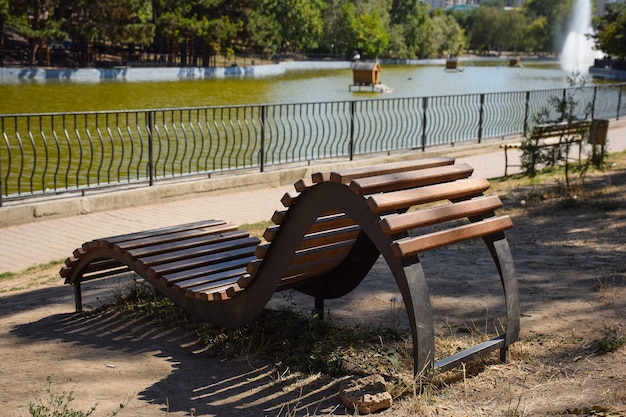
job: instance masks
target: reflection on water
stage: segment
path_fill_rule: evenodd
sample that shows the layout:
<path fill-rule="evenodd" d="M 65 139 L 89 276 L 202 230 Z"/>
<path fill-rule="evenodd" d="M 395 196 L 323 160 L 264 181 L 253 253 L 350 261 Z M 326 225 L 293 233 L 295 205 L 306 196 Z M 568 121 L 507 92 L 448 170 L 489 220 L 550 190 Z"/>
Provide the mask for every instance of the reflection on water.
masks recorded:
<path fill-rule="evenodd" d="M 0 114 L 157 108 L 274 103 L 298 103 L 376 98 L 415 97 L 530 90 L 567 87 L 567 74 L 556 64 L 526 64 L 521 68 L 508 67 L 508 60 L 490 64 L 467 62 L 459 64 L 463 71 L 447 72 L 439 65 L 383 65 L 380 76 L 381 82 L 395 90 L 391 95 L 367 92 L 351 92 L 347 89 L 352 80 L 351 69 L 313 70 L 301 70 L 289 71 L 284 74 L 259 78 L 232 78 L 155 82 L 129 82 L 119 81 L 92 83 L 75 83 L 70 81 L 24 82 L 12 84 L 0 84 Z"/>

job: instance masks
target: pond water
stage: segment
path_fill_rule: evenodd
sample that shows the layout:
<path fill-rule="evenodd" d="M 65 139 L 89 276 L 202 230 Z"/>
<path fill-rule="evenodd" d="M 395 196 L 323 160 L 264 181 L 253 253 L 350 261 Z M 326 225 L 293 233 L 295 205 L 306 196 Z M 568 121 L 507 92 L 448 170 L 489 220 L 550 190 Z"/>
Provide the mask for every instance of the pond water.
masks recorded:
<path fill-rule="evenodd" d="M 443 64 L 431 65 L 383 65 L 380 74 L 380 81 L 394 91 L 384 94 L 367 91 L 350 91 L 349 86 L 352 82 L 351 68 L 338 69 L 288 70 L 282 74 L 259 77 L 232 77 L 191 80 L 146 82 L 115 81 L 83 82 L 52 80 L 42 82 L 27 80 L 0 85 L 0 114 L 162 108 L 273 103 L 298 103 L 406 97 L 416 97 L 531 90 L 568 87 L 567 73 L 562 70 L 557 62 L 540 61 L 525 63 L 523 67 L 508 67 L 508 61 L 466 61 L 459 64 L 461 71 L 449 72 L 444 70 Z"/>

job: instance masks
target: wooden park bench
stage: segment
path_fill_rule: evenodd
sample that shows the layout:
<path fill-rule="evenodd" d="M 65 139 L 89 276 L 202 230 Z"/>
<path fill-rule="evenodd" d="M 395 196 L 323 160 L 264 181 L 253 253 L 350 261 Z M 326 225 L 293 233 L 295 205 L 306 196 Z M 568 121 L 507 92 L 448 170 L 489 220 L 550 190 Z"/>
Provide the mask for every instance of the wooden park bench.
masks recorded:
<path fill-rule="evenodd" d="M 581 121 L 565 122 L 553 124 L 539 124 L 534 126 L 530 134 L 530 138 L 537 141 L 537 148 L 551 148 L 555 150 L 564 144 L 577 145 L 578 149 L 578 161 L 581 162 L 582 149 L 583 141 L 588 134 L 591 122 L 587 120 Z M 519 166 L 510 163 L 508 152 L 511 149 L 521 149 L 523 142 L 518 142 L 499 145 L 504 150 L 505 164 L 504 176 L 508 176 L 508 168 L 514 166 Z M 551 159 L 555 160 L 555 156 Z"/>
<path fill-rule="evenodd" d="M 511 254 L 503 231 L 513 226 L 509 216 L 499 216 L 494 213 L 502 204 L 499 197 L 482 195 L 491 186 L 486 179 L 470 177 L 474 169 L 465 164 L 455 164 L 453 158 L 437 157 L 422 160 L 399 162 L 313 174 L 311 179 L 296 181 L 294 192 L 286 194 L 282 199 L 285 210 L 276 212 L 272 218 L 275 225 L 265 230 L 265 243 L 228 223 L 214 220 L 94 240 L 84 244 L 69 257 L 60 273 L 75 288 L 76 310 L 82 310 L 81 284 L 88 280 L 127 270 L 133 270 L 177 304 L 202 320 L 229 329 L 240 327 L 256 318 L 275 292 L 290 288 L 314 297 L 316 309 L 323 313 L 323 300 L 341 297 L 357 287 L 381 255 L 387 263 L 403 297 L 412 334 L 415 374 L 434 368 L 444 371 L 485 353 L 500 349 L 500 359 L 505 361 L 508 346 L 518 339 L 519 327 L 518 291 Z M 503 286 L 506 303 L 506 334 L 435 363 L 434 327 L 428 286 L 418 256 L 422 252 L 473 238 L 483 238 L 494 261 Z"/>

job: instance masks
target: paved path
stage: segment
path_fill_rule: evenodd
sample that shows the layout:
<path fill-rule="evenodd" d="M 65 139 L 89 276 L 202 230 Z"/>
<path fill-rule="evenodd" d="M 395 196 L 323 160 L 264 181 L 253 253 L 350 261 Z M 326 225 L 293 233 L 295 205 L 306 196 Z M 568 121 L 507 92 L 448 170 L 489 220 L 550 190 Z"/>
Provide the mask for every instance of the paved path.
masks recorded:
<path fill-rule="evenodd" d="M 253 223 L 268 220 L 276 209 L 281 209 L 280 199 L 286 191 L 293 191 L 293 185 L 262 189 L 256 191 L 236 192 L 219 195 L 211 195 L 174 202 L 155 204 L 56 219 L 44 220 L 22 225 L 0 228 L 1 241 L 0 254 L 0 274 L 4 272 L 19 272 L 31 266 L 64 259 L 77 247 L 84 242 L 95 238 L 179 224 L 212 218 L 230 221 L 236 224 Z M 484 154 L 456 158 L 460 162 L 466 162 L 475 168 L 475 175 L 493 178 L 501 176 L 504 170 L 504 159 L 502 150 L 494 150 Z M 626 149 L 626 121 L 612 122 L 609 137 L 609 151 L 614 152 Z M 513 156 L 518 160 L 519 154 Z"/>

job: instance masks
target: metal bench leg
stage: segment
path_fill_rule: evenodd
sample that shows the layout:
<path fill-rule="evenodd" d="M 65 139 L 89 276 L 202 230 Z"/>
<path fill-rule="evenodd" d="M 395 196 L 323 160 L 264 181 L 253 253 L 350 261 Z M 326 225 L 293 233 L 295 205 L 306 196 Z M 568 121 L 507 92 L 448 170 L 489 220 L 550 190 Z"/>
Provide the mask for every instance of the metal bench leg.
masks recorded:
<path fill-rule="evenodd" d="M 318 316 L 321 320 L 324 320 L 324 298 L 321 296 L 316 296 L 315 299 L 315 306 L 314 308 Z"/>
<path fill-rule="evenodd" d="M 81 312 L 83 311 L 82 306 L 82 299 L 81 284 L 79 281 L 74 283 L 74 288 L 75 308 L 76 312 Z"/>

